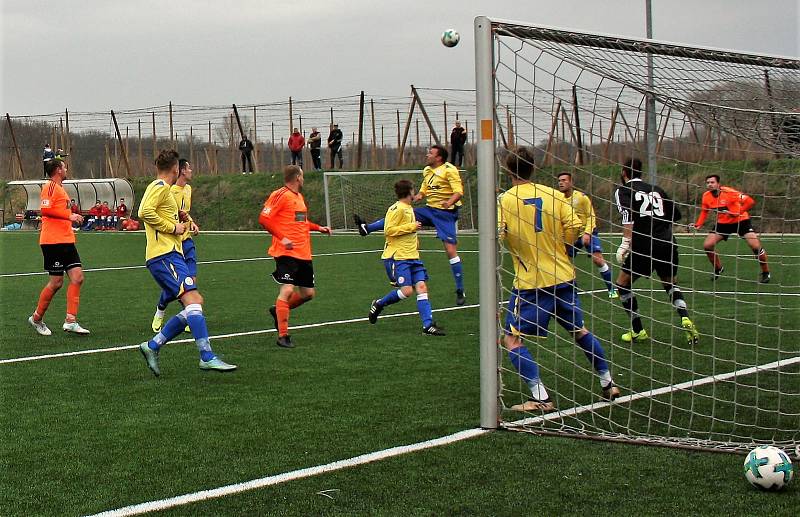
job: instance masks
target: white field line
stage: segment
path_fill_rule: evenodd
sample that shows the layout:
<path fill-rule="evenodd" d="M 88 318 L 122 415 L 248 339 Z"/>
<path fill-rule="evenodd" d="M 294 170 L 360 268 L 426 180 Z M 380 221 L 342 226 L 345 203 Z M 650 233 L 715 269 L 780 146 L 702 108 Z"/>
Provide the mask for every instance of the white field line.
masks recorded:
<path fill-rule="evenodd" d="M 6 359 L 0 359 L 0 365 L 68 357 L 126 350 L 138 348 L 137 344 L 83 350 L 53 354 L 49 354 Z M 369 321 L 367 317 L 342 320 L 331 321 L 292 326 L 288 329 L 304 329 Z M 258 330 L 208 336 L 212 340 L 273 333 L 277 331 L 273 329 Z M 476 304 L 457 307 L 450 307 L 435 309 L 431 312 L 447 312 L 480 307 Z M 380 319 L 384 319 L 419 315 L 416 311 L 382 315 Z M 168 344 L 193 343 L 195 338 L 185 338 L 187 339 L 172 340 Z"/>
<path fill-rule="evenodd" d="M 431 448 L 447 445 L 487 434 L 491 430 L 475 428 L 434 439 L 408 445 L 398 446 L 333 462 L 248 481 L 149 502 L 141 503 L 99 513 L 90 517 L 124 517 L 164 510 L 178 506 L 219 498 L 330 472 L 362 465 Z M 800 362 L 800 356 L 793 358 L 708 377 L 618 398 L 613 404 L 620 404 L 644 398 L 656 396 L 700 386 L 735 377 L 752 374 L 761 371 L 779 368 Z M 505 427 L 523 426 L 561 418 L 565 416 L 572 416 L 608 406 L 613 403 L 607 402 L 600 402 L 594 404 L 581 406 L 539 417 L 529 418 L 505 424 Z"/>

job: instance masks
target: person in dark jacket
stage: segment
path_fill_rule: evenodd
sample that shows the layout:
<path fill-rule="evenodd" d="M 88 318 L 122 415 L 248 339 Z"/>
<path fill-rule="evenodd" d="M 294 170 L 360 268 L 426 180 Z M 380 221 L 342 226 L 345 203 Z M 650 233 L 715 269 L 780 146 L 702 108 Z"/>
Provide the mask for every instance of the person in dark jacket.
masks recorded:
<path fill-rule="evenodd" d="M 343 166 L 342 148 L 343 132 L 339 129 L 338 124 L 333 124 L 333 128 L 330 133 L 328 139 L 328 146 L 330 150 L 330 168 L 334 169 L 335 158 L 338 156 L 340 170 Z"/>

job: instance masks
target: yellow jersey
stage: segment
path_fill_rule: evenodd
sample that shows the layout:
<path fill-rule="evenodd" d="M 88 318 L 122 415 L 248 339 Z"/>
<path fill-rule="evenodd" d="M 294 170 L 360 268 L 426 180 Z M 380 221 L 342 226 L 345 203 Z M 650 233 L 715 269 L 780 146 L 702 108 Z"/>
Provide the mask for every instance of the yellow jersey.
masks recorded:
<path fill-rule="evenodd" d="M 392 258 L 396 260 L 420 259 L 417 232 L 417 225 L 415 215 L 412 206 L 404 201 L 399 200 L 388 209 L 385 217 L 384 232 L 386 240 L 382 259 Z"/>
<path fill-rule="evenodd" d="M 192 221 L 190 213 L 191 207 L 192 189 L 191 185 L 187 184 L 183 186 L 175 185 L 170 186 L 170 190 L 175 199 L 179 210 L 187 213 L 188 221 Z M 182 241 L 189 239 L 193 237 L 191 231 L 187 231 L 180 236 Z"/>
<path fill-rule="evenodd" d="M 430 207 L 442 209 L 442 202 L 446 201 L 455 193 L 463 194 L 463 187 L 459 172 L 457 168 L 448 162 L 434 168 L 427 165 L 423 171 L 423 178 L 422 183 L 419 189 L 419 193 L 424 195 L 428 206 Z M 460 199 L 454 206 L 461 206 L 462 203 Z"/>
<path fill-rule="evenodd" d="M 578 190 L 573 189 L 572 195 L 564 198 L 571 204 L 573 209 L 584 224 L 583 232 L 586 233 L 592 234 L 596 228 L 596 216 L 590 199 L 586 194 Z"/>
<path fill-rule="evenodd" d="M 572 281 L 576 278 L 574 267 L 566 252 L 566 244 L 572 244 L 585 226 L 562 194 L 553 188 L 531 183 L 524 183 L 512 187 L 500 196 L 498 207 L 498 223 L 500 235 L 513 258 L 515 274 L 513 287 L 520 290 L 544 288 Z"/>
<path fill-rule="evenodd" d="M 175 198 L 171 192 L 170 186 L 163 179 L 156 179 L 148 185 L 140 203 L 138 214 L 145 226 L 147 244 L 146 249 L 146 260 L 161 256 L 171 252 L 176 251 L 182 254 L 182 236 L 173 234 L 178 220 L 178 206 Z"/>

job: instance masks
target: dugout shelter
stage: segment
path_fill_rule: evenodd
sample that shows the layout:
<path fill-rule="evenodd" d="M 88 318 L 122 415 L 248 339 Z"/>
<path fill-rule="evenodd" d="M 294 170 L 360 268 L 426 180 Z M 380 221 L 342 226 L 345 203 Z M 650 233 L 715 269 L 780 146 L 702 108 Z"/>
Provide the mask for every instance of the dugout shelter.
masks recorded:
<path fill-rule="evenodd" d="M 107 201 L 111 208 L 115 209 L 121 198 L 125 198 L 125 204 L 132 210 L 135 203 L 133 188 L 130 182 L 122 178 L 105 178 L 103 179 L 73 179 L 64 181 L 63 186 L 69 197 L 75 199 L 82 213 L 86 213 L 98 200 L 102 203 Z M 38 223 L 41 187 L 49 180 L 22 180 L 12 181 L 7 183 L 8 188 L 22 188 L 26 195 L 24 210 L 12 206 L 18 220 L 21 213 L 22 230 L 37 229 Z"/>

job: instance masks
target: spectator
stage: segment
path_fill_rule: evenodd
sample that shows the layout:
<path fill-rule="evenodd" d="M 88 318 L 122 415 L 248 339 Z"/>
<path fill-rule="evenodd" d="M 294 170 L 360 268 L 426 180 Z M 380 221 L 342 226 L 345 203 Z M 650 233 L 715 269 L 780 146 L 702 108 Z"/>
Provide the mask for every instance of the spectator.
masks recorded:
<path fill-rule="evenodd" d="M 72 214 L 76 214 L 81 215 L 81 211 L 75 199 L 71 199 L 70 202 L 70 210 Z M 80 227 L 80 223 L 76 222 L 78 221 L 73 221 L 72 225 L 74 229 Z"/>
<path fill-rule="evenodd" d="M 55 157 L 62 160 L 68 156 L 70 155 L 63 150 L 64 149 L 58 148 L 55 154 Z"/>
<path fill-rule="evenodd" d="M 459 168 L 461 168 L 463 164 L 465 144 L 466 144 L 467 136 L 466 130 L 462 127 L 460 121 L 456 120 L 450 136 L 451 146 L 452 164 Z"/>
<path fill-rule="evenodd" d="M 239 144 L 239 149 L 241 153 L 242 169 L 242 174 L 252 174 L 253 172 L 252 152 L 254 148 L 253 144 L 245 134 Z"/>
<path fill-rule="evenodd" d="M 125 203 L 125 198 L 120 198 L 115 211 L 114 228 L 116 229 L 118 224 L 123 223 L 128 217 L 129 211 Z"/>
<path fill-rule="evenodd" d="M 111 228 L 111 222 L 112 212 L 109 205 L 107 201 L 104 201 L 100 209 L 100 230 L 107 230 Z"/>
<path fill-rule="evenodd" d="M 291 164 L 296 165 L 303 166 L 302 156 L 302 152 L 305 146 L 305 139 L 298 128 L 294 128 L 292 134 L 288 140 L 288 146 L 291 152 Z"/>
<path fill-rule="evenodd" d="M 49 143 L 46 143 L 44 147 L 43 154 L 43 163 L 46 168 L 46 163 L 50 161 L 54 158 L 55 158 L 55 153 L 53 152 L 51 147 Z"/>
<path fill-rule="evenodd" d="M 340 170 L 343 166 L 342 148 L 343 132 L 339 129 L 338 124 L 333 124 L 333 128 L 330 133 L 328 139 L 328 145 L 330 152 L 330 169 L 334 168 L 335 159 L 338 155 Z"/>
<path fill-rule="evenodd" d="M 313 163 L 313 167 L 316 172 L 322 169 L 321 164 L 321 134 L 316 127 L 313 127 L 310 135 L 309 136 L 308 143 Z"/>
<path fill-rule="evenodd" d="M 98 224 L 101 213 L 102 206 L 100 201 L 98 199 L 95 204 L 89 211 L 89 216 L 86 220 L 86 224 L 82 228 L 83 231 L 90 231 Z"/>

